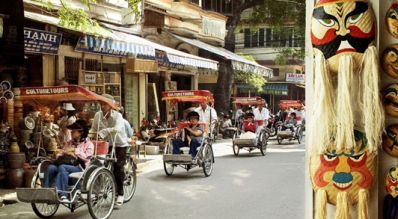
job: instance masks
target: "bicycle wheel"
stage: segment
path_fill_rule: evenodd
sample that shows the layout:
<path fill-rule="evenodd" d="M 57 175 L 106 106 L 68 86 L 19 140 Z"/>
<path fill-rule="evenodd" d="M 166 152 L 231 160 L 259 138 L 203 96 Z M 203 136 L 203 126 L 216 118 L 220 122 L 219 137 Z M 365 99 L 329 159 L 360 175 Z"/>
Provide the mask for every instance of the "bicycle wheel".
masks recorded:
<path fill-rule="evenodd" d="M 129 158 L 124 167 L 125 176 L 124 185 L 123 183 L 124 197 L 124 203 L 125 203 L 131 200 L 134 195 L 136 188 L 137 179 L 136 174 L 136 170 L 135 166 L 133 162 L 135 162 L 130 158 Z"/>
<path fill-rule="evenodd" d="M 104 219 L 109 218 L 112 213 L 115 204 L 116 194 L 117 193 L 115 180 L 113 175 L 108 169 L 102 168 L 93 173 L 90 180 L 87 199 L 87 203 L 90 215 L 95 219 Z"/>
<path fill-rule="evenodd" d="M 46 219 L 47 218 L 51 218 L 57 211 L 59 207 L 59 204 L 55 204 L 37 203 L 31 203 L 32 208 L 34 212 L 38 217 Z M 33 178 L 32 179 L 33 184 L 31 188 L 42 188 L 42 182 L 39 177 L 39 173 L 37 170 Z"/>
<path fill-rule="evenodd" d="M 203 166 L 203 171 L 206 177 L 210 176 L 212 172 L 213 168 L 213 159 L 212 150 L 210 146 L 209 145 L 205 145 L 204 152 L 204 158 L 202 168 Z"/>

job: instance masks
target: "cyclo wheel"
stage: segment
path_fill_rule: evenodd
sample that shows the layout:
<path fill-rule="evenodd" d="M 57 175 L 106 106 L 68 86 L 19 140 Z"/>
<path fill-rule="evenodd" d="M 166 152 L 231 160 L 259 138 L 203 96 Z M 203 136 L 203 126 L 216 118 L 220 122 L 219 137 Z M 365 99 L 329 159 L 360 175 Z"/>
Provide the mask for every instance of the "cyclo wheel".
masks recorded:
<path fill-rule="evenodd" d="M 267 147 L 267 143 L 269 134 L 267 131 L 265 131 L 261 134 L 261 138 L 260 151 L 263 156 L 265 156 Z"/>
<path fill-rule="evenodd" d="M 297 131 L 297 139 L 299 144 L 301 144 L 303 135 L 303 132 L 302 127 L 299 127 Z"/>
<path fill-rule="evenodd" d="M 87 205 L 91 216 L 95 219 L 104 219 L 109 218 L 112 213 L 115 204 L 116 194 L 117 193 L 115 180 L 112 172 L 105 168 L 101 168 L 95 172 L 90 176 L 91 180 L 89 180 L 89 186 L 87 200 Z"/>
<path fill-rule="evenodd" d="M 167 176 L 171 176 L 173 173 L 174 169 L 174 165 L 166 162 L 163 162 L 164 170 Z M 168 139 L 168 144 L 167 142 L 166 147 L 164 151 L 164 154 L 172 154 L 172 148 L 171 139 Z"/>
<path fill-rule="evenodd" d="M 137 178 L 136 174 L 136 170 L 132 158 L 130 157 L 127 161 L 124 167 L 125 177 L 124 184 L 123 182 L 124 198 L 124 203 L 125 203 L 131 200 L 134 195 L 136 188 Z"/>
<path fill-rule="evenodd" d="M 173 173 L 174 169 L 174 165 L 166 162 L 163 162 L 164 170 L 167 176 L 171 176 Z"/>
<path fill-rule="evenodd" d="M 46 219 L 47 218 L 51 218 L 57 211 L 59 207 L 59 204 L 55 204 L 37 203 L 31 203 L 32 208 L 34 212 L 38 217 Z M 39 177 L 39 171 L 36 171 L 36 172 L 32 179 L 32 184 L 31 188 L 42 188 L 42 182 Z"/>
<path fill-rule="evenodd" d="M 279 136 L 278 135 L 277 140 L 278 144 L 282 144 L 282 142 L 283 138 Z"/>
<path fill-rule="evenodd" d="M 235 144 L 235 140 L 237 136 L 237 133 L 235 133 L 232 140 L 233 144 L 232 146 L 234 155 L 236 156 L 240 155 L 239 154 L 240 149 L 239 146 Z"/>
<path fill-rule="evenodd" d="M 207 177 L 211 175 L 213 168 L 213 157 L 212 150 L 210 145 L 207 144 L 203 146 L 205 147 L 203 151 L 204 154 L 203 159 L 203 166 L 202 164 L 204 175 Z"/>

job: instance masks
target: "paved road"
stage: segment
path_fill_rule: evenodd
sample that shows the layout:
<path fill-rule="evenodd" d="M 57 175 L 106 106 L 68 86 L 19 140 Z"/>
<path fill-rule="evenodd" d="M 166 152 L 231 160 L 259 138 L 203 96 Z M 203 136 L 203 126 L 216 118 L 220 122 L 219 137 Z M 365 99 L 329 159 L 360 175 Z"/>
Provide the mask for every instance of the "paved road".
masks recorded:
<path fill-rule="evenodd" d="M 175 169 L 173 176 L 167 177 L 159 166 L 152 171 L 141 175 L 136 193 L 131 202 L 127 203 L 120 209 L 113 212 L 112 218 L 138 218 L 143 219 L 148 218 L 152 219 L 201 218 L 211 219 L 232 218 L 254 218 L 281 219 L 292 218 L 297 219 L 304 218 L 304 145 L 290 144 L 278 145 L 273 141 L 269 147 L 265 157 L 261 156 L 259 151 L 243 152 L 236 158 L 232 153 L 230 139 L 214 145 L 215 151 L 217 157 L 212 175 L 208 178 L 204 177 L 202 170 L 198 168 L 192 169 L 188 172 L 181 168 Z M 18 203 L 0 209 L 0 218 L 35 218 L 29 204 Z M 79 209 L 71 215 L 63 207 L 54 218 L 90 218 L 86 207 Z"/>

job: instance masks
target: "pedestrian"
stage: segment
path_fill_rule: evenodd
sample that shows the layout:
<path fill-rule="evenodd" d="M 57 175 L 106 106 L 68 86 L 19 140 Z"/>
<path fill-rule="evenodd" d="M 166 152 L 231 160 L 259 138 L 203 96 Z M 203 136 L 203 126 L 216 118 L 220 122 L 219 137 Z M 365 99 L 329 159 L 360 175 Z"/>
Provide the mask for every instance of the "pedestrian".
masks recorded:
<path fill-rule="evenodd" d="M 116 205 L 120 207 L 123 203 L 124 199 L 123 182 L 125 177 L 124 168 L 126 161 L 127 156 L 128 140 L 125 128 L 125 123 L 123 117 L 121 113 L 114 109 L 109 105 L 101 101 L 101 110 L 95 114 L 90 133 L 96 133 L 103 139 L 107 140 L 111 144 L 115 146 L 116 161 L 113 166 L 117 188 L 117 198 Z M 107 94 L 103 94 L 103 96 L 115 103 L 113 96 Z"/>
<path fill-rule="evenodd" d="M 71 135 L 71 131 L 66 127 L 73 124 L 74 124 L 77 119 L 76 113 L 76 109 L 73 107 L 72 103 L 63 103 L 62 107 L 61 108 L 61 117 L 62 118 L 58 119 L 57 123 L 59 126 L 61 131 L 58 134 L 58 138 L 61 145 L 65 144 L 72 139 Z"/>

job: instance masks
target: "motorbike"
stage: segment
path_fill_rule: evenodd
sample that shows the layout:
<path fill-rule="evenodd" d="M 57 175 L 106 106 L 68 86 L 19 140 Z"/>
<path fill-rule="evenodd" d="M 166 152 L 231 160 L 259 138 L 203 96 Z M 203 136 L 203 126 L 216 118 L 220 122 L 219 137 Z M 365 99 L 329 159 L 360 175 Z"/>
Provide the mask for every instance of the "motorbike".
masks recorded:
<path fill-rule="evenodd" d="M 267 128 L 269 129 L 270 133 L 269 137 L 273 137 L 277 135 L 278 131 L 278 129 L 283 123 L 278 116 L 272 115 L 270 119 L 268 121 Z"/>

